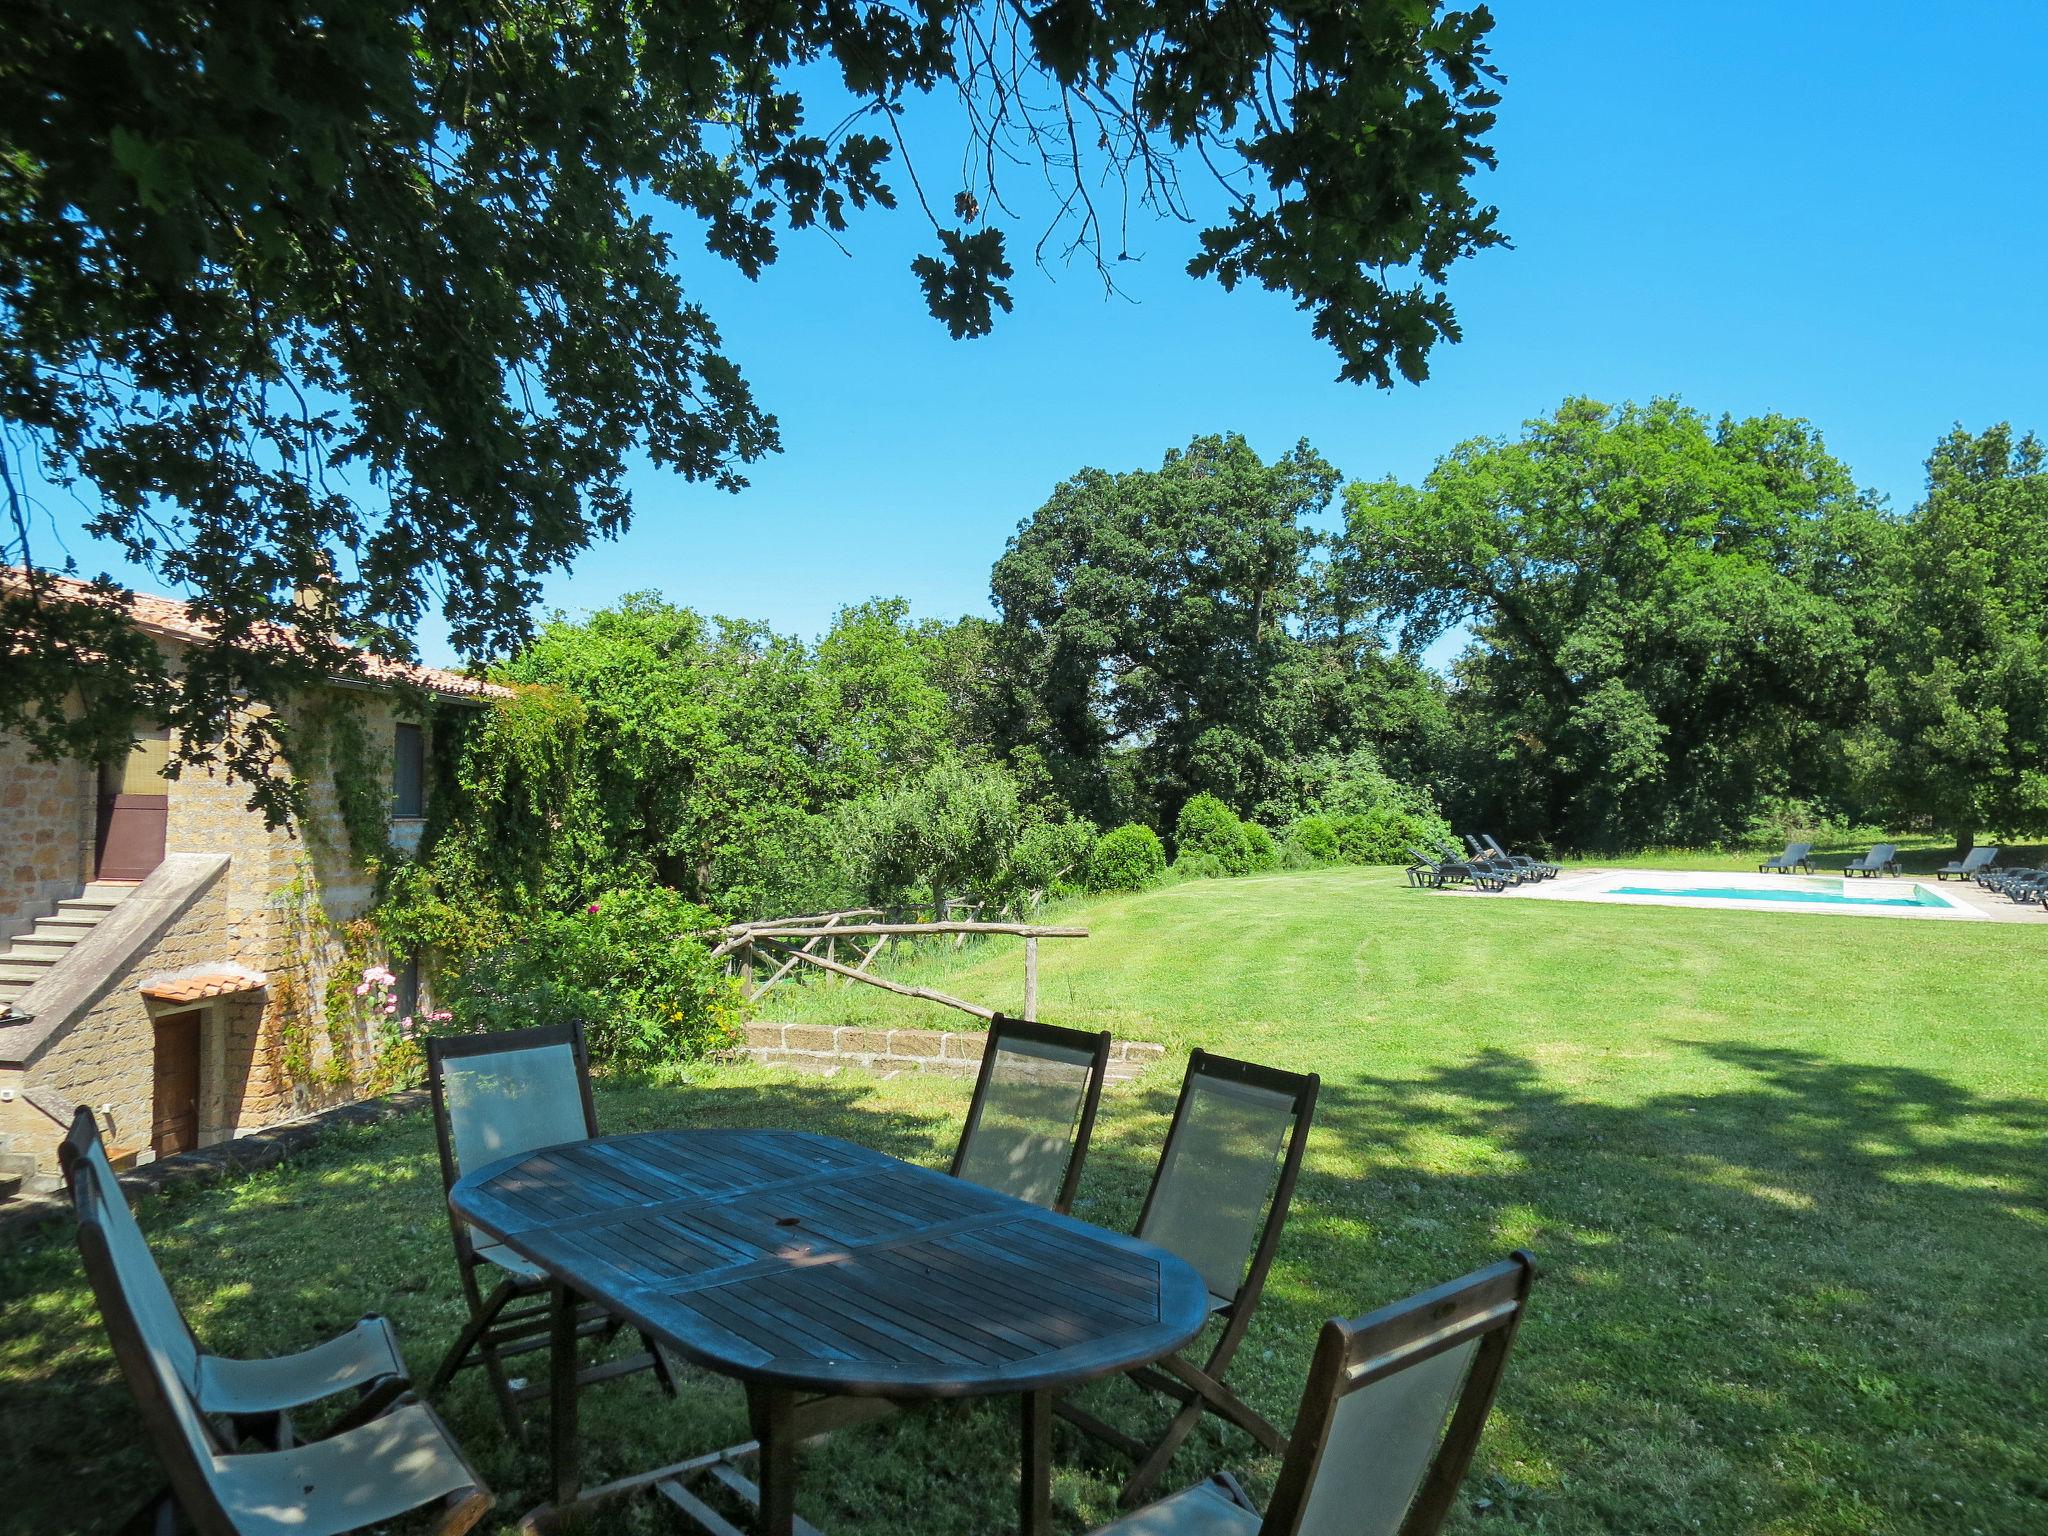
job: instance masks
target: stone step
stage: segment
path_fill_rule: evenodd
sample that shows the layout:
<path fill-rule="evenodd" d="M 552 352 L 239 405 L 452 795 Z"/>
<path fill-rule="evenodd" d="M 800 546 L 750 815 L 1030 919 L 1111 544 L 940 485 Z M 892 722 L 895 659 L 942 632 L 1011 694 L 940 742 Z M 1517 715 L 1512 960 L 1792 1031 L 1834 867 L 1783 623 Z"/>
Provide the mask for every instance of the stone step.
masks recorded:
<path fill-rule="evenodd" d="M 71 950 L 75 941 L 69 938 L 58 939 L 30 934 L 17 937 L 6 951 L 0 954 L 0 963 L 53 964 Z"/>
<path fill-rule="evenodd" d="M 15 984 L 25 987 L 39 981 L 46 972 L 45 967 L 22 964 L 17 965 L 0 958 L 0 985 Z"/>
<path fill-rule="evenodd" d="M 62 899 L 56 905 L 59 914 L 74 913 L 91 913 L 102 916 L 117 907 L 125 897 L 125 892 L 121 895 L 96 895 L 89 892 L 79 897 Z"/>
<path fill-rule="evenodd" d="M 38 935 L 68 936 L 74 940 L 85 936 L 104 919 L 112 909 L 92 909 L 72 912 L 60 912 L 36 919 L 34 932 Z"/>
<path fill-rule="evenodd" d="M 37 1170 L 37 1160 L 32 1154 L 10 1151 L 0 1152 L 0 1177 L 27 1177 L 35 1174 Z"/>
<path fill-rule="evenodd" d="M 0 1202 L 20 1196 L 29 1196 L 58 1193 L 64 1188 L 63 1180 L 57 1176 L 31 1173 L 27 1174 L 0 1174 Z"/>
<path fill-rule="evenodd" d="M 93 881 L 86 884 L 83 894 L 86 898 L 105 897 L 117 901 L 136 889 L 139 882 Z"/>

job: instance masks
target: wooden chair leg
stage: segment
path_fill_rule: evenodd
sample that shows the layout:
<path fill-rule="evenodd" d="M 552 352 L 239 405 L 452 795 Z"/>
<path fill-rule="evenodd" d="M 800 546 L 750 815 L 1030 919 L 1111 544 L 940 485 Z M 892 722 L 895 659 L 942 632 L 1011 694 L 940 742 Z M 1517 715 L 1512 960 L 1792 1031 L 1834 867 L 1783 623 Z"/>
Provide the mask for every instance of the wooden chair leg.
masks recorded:
<path fill-rule="evenodd" d="M 442 1359 L 428 1386 L 429 1396 L 437 1395 L 447 1387 L 459 1370 L 469 1363 L 468 1358 L 486 1329 L 491 1325 L 510 1297 L 510 1283 L 501 1283 L 481 1305 L 473 1306 L 470 1319 Z"/>
<path fill-rule="evenodd" d="M 1136 1507 L 1162 1476 L 1178 1448 L 1199 1422 L 1205 1406 L 1198 1396 L 1181 1408 L 1169 1423 L 1165 1431 L 1135 1468 L 1119 1494 L 1119 1506 L 1127 1509 Z"/>
<path fill-rule="evenodd" d="M 460 1370 L 472 1363 L 480 1363 L 485 1369 L 509 1435 L 516 1442 L 524 1439 L 524 1427 L 514 1392 L 495 1347 L 488 1336 L 492 1324 L 517 1291 L 513 1281 L 502 1281 L 473 1313 L 471 1319 L 443 1359 L 428 1388 L 430 1395 L 440 1393 Z"/>

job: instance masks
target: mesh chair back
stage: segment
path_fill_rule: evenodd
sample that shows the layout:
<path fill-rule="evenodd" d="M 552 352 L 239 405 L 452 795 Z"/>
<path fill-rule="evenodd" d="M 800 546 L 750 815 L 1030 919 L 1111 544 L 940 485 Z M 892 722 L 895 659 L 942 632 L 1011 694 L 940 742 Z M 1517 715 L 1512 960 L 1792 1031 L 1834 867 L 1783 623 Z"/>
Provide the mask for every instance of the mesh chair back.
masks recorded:
<path fill-rule="evenodd" d="M 82 1259 L 115 1354 L 181 1507 L 201 1533 L 233 1531 L 212 1486 L 218 1467 L 216 1442 L 184 1383 L 180 1340 L 191 1341 L 180 1320 L 168 1336 L 156 1312 L 156 1293 L 168 1295 L 145 1246 L 129 1242 L 123 1232 L 134 1225 L 110 1177 L 103 1180 L 89 1165 L 91 1157 L 80 1148 L 77 1160 L 66 1158 Z"/>
<path fill-rule="evenodd" d="M 75 1202 L 84 1187 L 93 1201 L 111 1263 L 120 1274 L 123 1292 L 140 1330 L 165 1357 L 176 1379 L 188 1393 L 198 1393 L 199 1349 L 124 1198 L 90 1110 L 80 1106 L 60 1157 Z"/>
<path fill-rule="evenodd" d="M 980 1074 L 952 1167 L 953 1175 L 1032 1203 L 1063 1211 L 1071 1204 L 1098 1104 L 1111 1040 L 1108 1032 L 1090 1033 L 997 1016 L 990 1024 Z"/>
<path fill-rule="evenodd" d="M 475 1170 L 501 1159 L 552 1145 L 584 1140 L 597 1133 L 583 1032 L 580 1024 L 483 1035 L 428 1038 L 428 1076 L 434 1107 L 444 1187 L 452 1187 L 464 1169 Z M 458 1255 L 468 1262 L 480 1238 L 450 1211 Z"/>
<path fill-rule="evenodd" d="M 430 1041 L 430 1078 L 455 1176 L 513 1155 L 587 1138 L 595 1133 L 580 1029 L 549 1029 Z"/>
<path fill-rule="evenodd" d="M 1197 1051 L 1192 1052 L 1174 1118 L 1138 1225 L 1137 1236 L 1171 1250 L 1194 1267 L 1214 1295 L 1226 1302 L 1237 1300 L 1269 1232 L 1276 1235 L 1286 1215 L 1318 1088 L 1316 1076 L 1285 1073 Z"/>
<path fill-rule="evenodd" d="M 1260 1536 L 1434 1536 L 1456 1499 L 1496 1393 L 1535 1269 L 1532 1257 L 1519 1252 L 1508 1261 L 1355 1321 L 1333 1320 L 1324 1327 L 1287 1455 Z"/>

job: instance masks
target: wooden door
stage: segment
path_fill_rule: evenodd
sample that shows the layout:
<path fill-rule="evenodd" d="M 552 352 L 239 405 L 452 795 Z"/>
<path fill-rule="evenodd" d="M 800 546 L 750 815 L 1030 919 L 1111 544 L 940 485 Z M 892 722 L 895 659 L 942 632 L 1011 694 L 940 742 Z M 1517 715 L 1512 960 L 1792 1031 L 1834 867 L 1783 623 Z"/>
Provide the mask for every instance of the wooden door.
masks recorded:
<path fill-rule="evenodd" d="M 168 805 L 167 782 L 161 774 L 169 758 L 168 732 L 161 730 L 146 733 L 122 760 L 101 766 L 96 879 L 114 881 L 140 881 L 162 862 L 166 846 Z"/>
<path fill-rule="evenodd" d="M 197 1146 L 198 1107 L 201 1073 L 201 1013 L 193 1011 L 155 1018 L 154 1081 L 151 1136 L 152 1150 L 160 1156 L 193 1149 Z"/>

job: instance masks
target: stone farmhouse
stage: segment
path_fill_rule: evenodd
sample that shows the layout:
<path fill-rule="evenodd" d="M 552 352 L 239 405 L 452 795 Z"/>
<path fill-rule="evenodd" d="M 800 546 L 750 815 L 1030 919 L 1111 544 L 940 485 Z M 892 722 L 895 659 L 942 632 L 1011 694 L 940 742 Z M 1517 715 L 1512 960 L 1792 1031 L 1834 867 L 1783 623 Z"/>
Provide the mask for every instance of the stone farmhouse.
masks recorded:
<path fill-rule="evenodd" d="M 193 767 L 167 780 L 171 741 L 146 733 L 123 762 L 33 761 L 25 745 L 0 734 L 0 1196 L 55 1187 L 56 1149 L 77 1103 L 92 1105 L 122 1161 L 139 1162 L 231 1138 L 361 1092 L 383 1046 L 422 1005 L 418 967 L 377 950 L 361 919 L 374 899 L 374 875 L 350 848 L 331 765 L 294 765 L 306 782 L 309 814 L 300 828 L 268 828 L 237 781 Z M 416 849 L 425 822 L 434 716 L 485 705 L 506 690 L 466 675 L 374 660 L 365 680 L 336 681 L 361 726 L 353 772 L 374 771 L 389 807 L 388 842 L 399 851 Z M 182 602 L 137 594 L 132 619 L 164 649 L 175 675 L 179 651 L 206 633 Z M 365 1007 L 361 973 L 385 966 Z M 418 692 L 423 689 L 436 706 L 416 719 Z M 60 598 L 84 589 L 53 577 Z M 22 578 L 18 568 L 0 568 L 0 581 Z"/>

